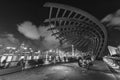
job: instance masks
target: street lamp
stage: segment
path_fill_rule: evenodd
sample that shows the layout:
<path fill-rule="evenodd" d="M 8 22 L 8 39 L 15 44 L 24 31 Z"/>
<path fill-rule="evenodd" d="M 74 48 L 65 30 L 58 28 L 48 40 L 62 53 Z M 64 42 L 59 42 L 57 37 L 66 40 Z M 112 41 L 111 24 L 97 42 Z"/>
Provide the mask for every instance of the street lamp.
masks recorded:
<path fill-rule="evenodd" d="M 72 45 L 72 54 L 73 58 L 75 54 L 74 51 L 74 45 Z"/>
<path fill-rule="evenodd" d="M 49 64 L 48 57 L 48 51 L 46 51 L 45 60 L 45 64 Z"/>

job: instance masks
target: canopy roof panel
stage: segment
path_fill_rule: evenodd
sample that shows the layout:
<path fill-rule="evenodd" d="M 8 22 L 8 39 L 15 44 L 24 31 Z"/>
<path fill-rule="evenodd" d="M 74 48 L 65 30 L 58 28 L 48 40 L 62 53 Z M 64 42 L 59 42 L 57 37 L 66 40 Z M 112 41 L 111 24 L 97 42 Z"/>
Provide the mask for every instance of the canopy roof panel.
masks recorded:
<path fill-rule="evenodd" d="M 76 8 L 66 5 L 55 3 L 47 3 L 43 5 L 45 6 L 43 7 L 47 7 L 50 8 L 49 14 L 49 18 L 44 21 L 46 22 L 50 22 L 48 23 L 54 25 L 54 28 L 52 25 L 51 28 L 48 30 L 52 30 L 53 34 L 54 37 L 55 35 L 57 39 L 62 40 L 64 41 L 62 42 L 66 42 L 68 41 L 73 45 L 79 50 L 86 52 L 90 50 L 94 51 L 93 52 L 93 55 L 98 56 L 100 56 L 101 53 L 102 55 L 105 48 L 107 41 L 107 32 L 105 28 L 95 17 L 88 13 L 80 9 Z"/>

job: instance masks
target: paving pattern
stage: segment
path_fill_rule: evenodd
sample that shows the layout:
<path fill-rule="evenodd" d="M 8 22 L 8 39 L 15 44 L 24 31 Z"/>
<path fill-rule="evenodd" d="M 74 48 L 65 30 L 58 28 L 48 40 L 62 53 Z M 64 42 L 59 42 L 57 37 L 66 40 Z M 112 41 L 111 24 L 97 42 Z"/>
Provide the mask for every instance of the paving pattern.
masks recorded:
<path fill-rule="evenodd" d="M 39 68 L 35 68 L 33 69 L 27 70 L 20 72 L 10 74 L 6 75 L 0 76 L 0 80 L 120 80 L 120 79 L 117 78 L 118 75 L 113 74 L 107 65 L 103 62 L 97 62 L 88 70 L 84 69 L 79 67 L 77 63 L 68 63 L 60 64 L 52 65 L 44 66 Z"/>

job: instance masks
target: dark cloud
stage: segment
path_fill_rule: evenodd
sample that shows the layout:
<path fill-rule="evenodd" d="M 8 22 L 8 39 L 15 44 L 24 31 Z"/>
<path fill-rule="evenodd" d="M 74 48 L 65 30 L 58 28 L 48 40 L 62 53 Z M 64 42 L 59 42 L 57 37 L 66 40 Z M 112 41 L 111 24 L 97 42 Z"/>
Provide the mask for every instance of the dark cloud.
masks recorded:
<path fill-rule="evenodd" d="M 116 12 L 109 14 L 104 18 L 100 21 L 103 23 L 107 30 L 108 36 L 108 45 L 115 46 L 116 46 L 120 45 L 120 36 L 119 38 L 120 32 L 120 10 L 119 8 Z"/>
<path fill-rule="evenodd" d="M 107 23 L 106 27 L 113 26 L 118 26 L 113 29 L 119 29 L 120 31 L 120 9 L 118 10 L 114 13 L 108 15 L 100 21 L 103 23 Z"/>
<path fill-rule="evenodd" d="M 44 37 L 44 40 L 42 41 L 44 46 L 49 49 L 50 48 L 56 48 L 60 45 L 59 40 L 56 39 L 55 36 L 52 36 L 52 32 L 47 30 L 51 27 L 50 26 L 44 27 L 46 26 L 41 26 L 40 25 L 39 30 L 40 35 Z"/>

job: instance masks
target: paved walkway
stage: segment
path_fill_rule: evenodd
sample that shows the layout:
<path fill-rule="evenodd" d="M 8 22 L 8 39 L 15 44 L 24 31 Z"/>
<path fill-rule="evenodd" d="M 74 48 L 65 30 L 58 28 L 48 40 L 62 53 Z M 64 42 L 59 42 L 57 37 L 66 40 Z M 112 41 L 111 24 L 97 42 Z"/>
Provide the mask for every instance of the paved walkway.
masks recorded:
<path fill-rule="evenodd" d="M 120 80 L 118 77 L 118 75 L 113 73 L 114 72 L 111 72 L 110 68 L 106 65 L 107 64 L 101 61 L 97 61 L 91 68 L 90 66 L 90 70 L 86 70 L 82 68 L 79 67 L 77 63 L 72 63 L 58 64 L 54 65 L 44 66 L 40 68 L 36 68 L 28 70 L 27 70 L 20 72 L 15 73 L 2 76 L 0 76 L 0 80 Z"/>

